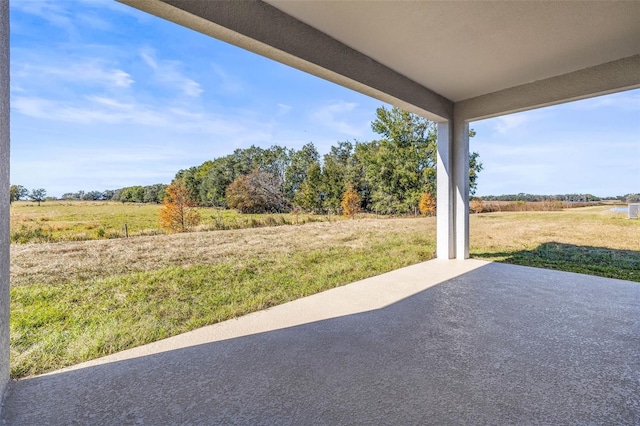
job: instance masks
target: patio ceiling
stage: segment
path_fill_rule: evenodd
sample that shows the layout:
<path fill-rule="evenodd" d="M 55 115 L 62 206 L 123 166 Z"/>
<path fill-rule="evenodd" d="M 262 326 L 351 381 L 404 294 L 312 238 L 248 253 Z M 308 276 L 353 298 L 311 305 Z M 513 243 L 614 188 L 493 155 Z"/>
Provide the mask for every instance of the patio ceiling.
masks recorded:
<path fill-rule="evenodd" d="M 277 0 L 266 0 L 277 8 L 418 83 L 455 102 L 594 66 L 640 53 L 640 2 L 458 2 L 297 2 Z"/>
<path fill-rule="evenodd" d="M 480 118 L 602 94 L 640 87 L 640 2 L 514 2 L 445 2 L 291 1 L 273 0 L 245 2 L 208 2 L 195 0 L 120 0 L 125 3 L 369 95 L 440 121 L 452 118 L 454 103 L 471 105 L 464 118 Z M 478 98 L 485 105 L 480 112 L 475 105 Z"/>

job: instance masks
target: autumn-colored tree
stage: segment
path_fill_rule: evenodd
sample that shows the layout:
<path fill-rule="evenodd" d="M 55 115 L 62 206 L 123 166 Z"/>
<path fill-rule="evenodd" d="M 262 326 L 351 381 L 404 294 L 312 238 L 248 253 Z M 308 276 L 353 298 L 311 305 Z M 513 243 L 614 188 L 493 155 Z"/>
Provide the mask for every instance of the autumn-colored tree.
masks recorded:
<path fill-rule="evenodd" d="M 226 200 L 229 207 L 234 208 L 243 213 L 279 213 L 286 212 L 291 210 L 291 204 L 285 197 L 282 188 L 282 181 L 277 175 L 257 169 L 247 175 L 241 176 L 232 182 L 226 189 Z"/>
<path fill-rule="evenodd" d="M 177 180 L 166 188 L 166 194 L 162 202 L 163 206 L 160 210 L 159 226 L 172 232 L 183 232 L 199 224 L 201 219 L 200 215 L 194 208 L 196 204 L 190 196 L 190 193 L 185 183 L 180 180 Z"/>
<path fill-rule="evenodd" d="M 349 185 L 343 195 L 341 203 L 341 206 L 343 210 L 343 215 L 347 217 L 355 218 L 355 215 L 361 211 L 360 206 L 360 197 L 357 191 L 352 187 L 354 186 Z"/>
<path fill-rule="evenodd" d="M 431 194 L 427 192 L 428 193 L 423 193 L 420 199 L 419 204 L 419 209 L 422 214 L 431 216 L 435 214 L 436 210 L 436 199 Z"/>

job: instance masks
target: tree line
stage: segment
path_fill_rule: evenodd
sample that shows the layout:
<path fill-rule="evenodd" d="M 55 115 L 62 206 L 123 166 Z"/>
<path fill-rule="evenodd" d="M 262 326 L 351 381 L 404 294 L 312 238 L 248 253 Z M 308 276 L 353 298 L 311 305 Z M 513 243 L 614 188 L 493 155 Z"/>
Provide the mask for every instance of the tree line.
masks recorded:
<path fill-rule="evenodd" d="M 62 195 L 61 200 L 75 200 L 96 201 L 100 200 L 107 201 L 115 201 L 139 203 L 161 203 L 165 196 L 167 185 L 159 183 L 146 186 L 134 186 L 126 187 L 114 190 L 96 191 L 88 191 L 90 192 L 79 191 L 75 193 L 67 193 Z"/>
<path fill-rule="evenodd" d="M 369 142 L 351 141 L 338 142 L 322 157 L 312 142 L 298 150 L 290 149 L 276 145 L 266 149 L 254 146 L 236 150 L 231 154 L 205 162 L 201 165 L 178 171 L 172 183 L 181 182 L 188 193 L 188 198 L 193 205 L 236 209 L 245 213 L 285 212 L 297 209 L 318 213 L 339 213 L 346 208 L 349 212 L 360 211 L 374 211 L 384 214 L 417 213 L 422 197 L 435 200 L 436 192 L 437 143 L 436 126 L 434 122 L 395 107 L 391 109 L 377 108 L 371 127 L 381 138 Z M 143 203 L 162 203 L 166 195 L 167 185 L 157 184 L 149 186 L 135 186 L 113 190 L 66 193 L 61 198 L 66 200 L 106 200 Z M 478 173 L 483 169 L 476 152 L 470 154 L 470 189 L 474 194 Z M 20 194 L 11 200 L 22 199 Z"/>
<path fill-rule="evenodd" d="M 559 201 L 569 203 L 575 203 L 598 202 L 604 200 L 615 200 L 632 203 L 640 201 L 640 194 L 629 194 L 618 196 L 602 197 L 598 197 L 591 194 L 568 194 L 546 195 L 521 193 L 517 194 L 506 194 L 497 196 L 493 195 L 482 196 L 482 201 L 517 201 L 536 202 Z"/>
<path fill-rule="evenodd" d="M 380 135 L 380 139 L 368 142 L 350 141 L 338 142 L 322 157 L 312 142 L 297 150 L 289 149 L 275 145 L 266 149 L 254 146 L 246 149 L 237 149 L 233 153 L 178 172 L 173 180 L 183 182 L 191 197 L 198 205 L 237 209 L 249 213 L 290 211 L 297 208 L 316 213 L 325 212 L 339 213 L 343 209 L 342 202 L 347 191 L 354 190 L 358 197 L 360 210 L 390 214 L 417 212 L 422 195 L 429 194 L 434 200 L 436 195 L 436 172 L 437 146 L 436 123 L 398 108 L 387 109 L 383 107 L 376 109 L 376 118 L 371 124 L 373 130 Z M 470 154 L 470 192 L 475 192 L 478 173 L 483 169 L 476 152 Z"/>
<path fill-rule="evenodd" d="M 383 214 L 400 214 L 435 211 L 436 186 L 437 148 L 436 123 L 395 107 L 389 109 L 379 107 L 370 126 L 381 138 L 371 141 L 344 141 L 332 146 L 328 153 L 321 156 L 312 142 L 297 150 L 275 145 L 267 149 L 254 146 L 244 149 L 237 149 L 232 153 L 177 172 L 172 182 L 184 190 L 191 206 L 210 206 L 222 208 L 234 208 L 245 213 L 286 212 L 298 209 L 318 213 L 333 213 L 361 211 L 377 212 Z M 143 203 L 162 203 L 167 195 L 168 185 L 159 183 L 147 186 L 133 186 L 112 190 L 66 193 L 61 197 L 65 200 L 100 200 Z M 517 194 L 481 197 L 485 201 L 535 201 L 598 202 L 601 198 L 587 194 L 538 195 L 521 193 Z M 30 191 L 19 185 L 11 185 L 11 201 L 29 199 L 39 202 L 46 200 L 46 191 L 41 188 Z M 475 194 L 478 175 L 483 168 L 478 152 L 471 152 L 469 170 L 470 195 Z M 605 198 L 633 202 L 640 200 L 640 193 Z M 472 129 L 469 136 L 473 137 L 475 133 Z"/>
<path fill-rule="evenodd" d="M 45 188 L 40 188 L 34 189 L 30 191 L 26 188 L 21 185 L 10 185 L 10 189 L 9 193 L 10 197 L 10 203 L 16 201 L 29 199 L 30 200 L 36 202 L 40 205 L 40 203 L 48 198 L 46 192 Z"/>
<path fill-rule="evenodd" d="M 165 192 L 168 185 L 159 183 L 154 185 L 142 186 L 133 186 L 112 190 L 96 191 L 98 190 L 84 192 L 83 190 L 73 193 L 65 193 L 59 198 L 60 200 L 83 201 L 116 201 L 142 203 L 162 203 L 166 194 Z M 46 195 L 46 190 L 42 188 L 36 189 L 30 191 L 21 185 L 10 185 L 10 202 L 25 200 L 40 202 L 48 200 L 55 200 L 59 199 L 55 197 L 50 197 Z"/>

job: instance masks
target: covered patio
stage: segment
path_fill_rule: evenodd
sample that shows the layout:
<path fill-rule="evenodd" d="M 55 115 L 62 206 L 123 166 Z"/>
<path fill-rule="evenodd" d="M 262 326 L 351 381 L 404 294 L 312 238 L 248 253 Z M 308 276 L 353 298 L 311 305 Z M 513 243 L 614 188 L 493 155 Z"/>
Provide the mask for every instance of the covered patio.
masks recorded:
<path fill-rule="evenodd" d="M 469 125 L 472 121 L 640 87 L 640 2 L 295 2 L 281 1 L 219 2 L 180 0 L 121 0 L 127 4 L 422 115 L 438 123 L 437 260 L 420 264 L 51 374 L 9 383 L 9 0 L 0 0 L 0 186 L 0 305 L 0 393 L 7 389 L 0 417 L 7 424 L 429 424 L 570 424 L 581 423 L 640 424 L 640 286 L 636 283 L 554 271 L 469 260 Z"/>
<path fill-rule="evenodd" d="M 25 379 L 9 384 L 1 419 L 9 425 L 239 424 L 629 424 L 640 424 L 640 285 L 631 282 L 475 260 L 457 261 L 433 260 L 352 284 L 47 375 Z"/>

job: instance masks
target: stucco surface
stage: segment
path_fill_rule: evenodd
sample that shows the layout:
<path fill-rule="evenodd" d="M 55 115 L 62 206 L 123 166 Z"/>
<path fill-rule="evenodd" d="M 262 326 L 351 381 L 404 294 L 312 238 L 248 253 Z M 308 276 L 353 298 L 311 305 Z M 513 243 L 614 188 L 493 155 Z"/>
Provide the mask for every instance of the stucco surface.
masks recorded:
<path fill-rule="evenodd" d="M 2 416 L 6 425 L 61 424 L 251 424 L 640 424 L 640 284 L 636 283 L 494 263 L 435 260 L 215 326 L 199 336 L 190 335 L 191 345 L 155 346 L 157 351 L 11 383 Z M 318 321 L 310 321 L 314 304 L 324 313 Z M 308 317 L 297 325 L 282 327 L 300 315 Z M 330 315 L 332 299 L 338 315 Z M 215 339 L 216 328 L 220 328 L 222 339 Z M 462 268 L 452 275 L 447 268 Z M 232 329 L 245 331 L 233 337 Z M 389 291 L 395 301 L 387 304 Z M 367 311 L 367 303 L 379 306 Z M 356 308 L 347 313 L 350 302 Z M 255 325 L 243 328 L 244 321 Z M 417 283 L 426 282 L 422 291 Z"/>
<path fill-rule="evenodd" d="M 8 0 L 0 0 L 0 399 L 4 392 L 5 386 L 9 378 L 9 236 L 9 152 L 10 148 L 9 143 L 10 139 L 9 130 L 9 5 Z"/>

